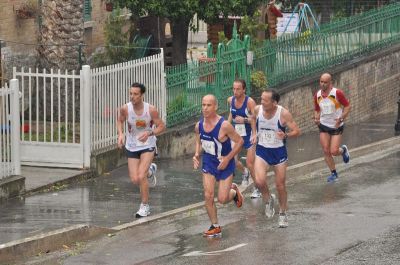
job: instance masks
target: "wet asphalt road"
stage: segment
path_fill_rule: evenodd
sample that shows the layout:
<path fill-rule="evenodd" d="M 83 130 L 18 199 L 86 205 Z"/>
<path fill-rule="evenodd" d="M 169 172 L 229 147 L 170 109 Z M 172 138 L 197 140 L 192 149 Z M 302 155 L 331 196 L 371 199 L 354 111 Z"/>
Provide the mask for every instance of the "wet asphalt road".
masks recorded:
<path fill-rule="evenodd" d="M 112 227 L 135 220 L 134 215 L 140 204 L 139 190 L 130 181 L 127 175 L 127 167 L 123 166 L 103 176 L 81 183 L 71 185 L 54 192 L 39 194 L 19 199 L 13 199 L 0 205 L 0 244 L 71 225 L 84 223 L 106 227 Z M 191 157 L 184 159 L 164 161 L 158 161 L 158 185 L 150 190 L 150 200 L 151 210 L 153 215 L 192 204 L 203 200 L 201 175 L 199 171 L 193 171 Z M 395 118 L 393 114 L 388 114 L 377 117 L 356 125 L 347 126 L 343 139 L 350 149 L 394 136 L 393 130 Z M 318 142 L 318 132 L 312 132 L 295 139 L 290 139 L 288 143 L 289 163 L 291 165 L 321 157 L 322 152 Z M 241 183 L 240 173 L 235 178 L 235 182 Z"/>
<path fill-rule="evenodd" d="M 37 259 L 26 264 L 200 264 L 374 264 L 400 264 L 399 246 L 400 245 L 400 151 L 385 157 L 368 156 L 353 160 L 355 164 L 342 171 L 340 181 L 334 184 L 326 184 L 324 173 L 315 172 L 308 176 L 302 176 L 288 185 L 289 199 L 289 227 L 285 229 L 277 228 L 277 216 L 267 220 L 263 213 L 263 206 L 261 200 L 252 200 L 247 197 L 243 209 L 238 209 L 232 204 L 219 208 L 220 223 L 223 227 L 223 238 L 207 239 L 202 237 L 200 233 L 210 225 L 204 210 L 196 210 L 129 229 L 112 236 L 79 245 L 73 249 Z"/>

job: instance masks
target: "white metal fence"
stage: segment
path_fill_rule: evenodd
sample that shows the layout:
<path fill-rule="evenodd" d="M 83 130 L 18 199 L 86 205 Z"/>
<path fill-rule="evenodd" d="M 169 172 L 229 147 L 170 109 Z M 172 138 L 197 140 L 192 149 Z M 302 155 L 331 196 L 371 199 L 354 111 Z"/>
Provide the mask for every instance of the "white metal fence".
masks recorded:
<path fill-rule="evenodd" d="M 22 104 L 20 110 L 22 128 L 20 136 L 21 144 L 21 162 L 26 165 L 58 166 L 63 167 L 72 167 L 79 168 L 84 167 L 83 132 L 84 134 L 82 125 L 85 102 L 84 102 L 82 70 L 78 75 L 74 71 L 70 72 L 50 69 L 50 71 L 35 69 L 36 70 L 22 68 L 19 72 L 15 67 L 13 70 L 13 77 L 19 80 Z"/>
<path fill-rule="evenodd" d="M 98 152 L 108 148 L 114 148 L 117 141 L 117 131 L 116 126 L 119 107 L 129 101 L 129 89 L 132 83 L 137 82 L 142 83 L 146 86 L 145 101 L 156 106 L 162 119 L 166 122 L 166 94 L 164 65 L 163 50 L 159 54 L 124 63 L 93 69 L 91 71 L 91 152 Z"/>
<path fill-rule="evenodd" d="M 4 88 L 0 88 L 0 179 L 14 175 L 20 175 L 21 173 L 19 142 L 20 119 L 19 118 L 19 105 L 18 80 L 14 79 L 10 81 L 10 89 L 6 85 Z"/>
<path fill-rule="evenodd" d="M 95 69 L 91 69 L 87 66 L 83 66 L 79 74 L 74 72 L 32 69 L 13 69 L 13 77 L 18 80 L 22 103 L 19 109 L 21 118 L 22 130 L 16 136 L 20 135 L 21 163 L 25 165 L 32 165 L 75 168 L 90 167 L 90 157 L 92 153 L 114 148 L 117 142 L 117 132 L 116 125 L 119 107 L 129 101 L 129 89 L 132 83 L 137 82 L 143 83 L 146 87 L 145 100 L 158 108 L 160 116 L 165 122 L 166 118 L 166 94 L 163 51 L 159 54 L 128 62 Z"/>

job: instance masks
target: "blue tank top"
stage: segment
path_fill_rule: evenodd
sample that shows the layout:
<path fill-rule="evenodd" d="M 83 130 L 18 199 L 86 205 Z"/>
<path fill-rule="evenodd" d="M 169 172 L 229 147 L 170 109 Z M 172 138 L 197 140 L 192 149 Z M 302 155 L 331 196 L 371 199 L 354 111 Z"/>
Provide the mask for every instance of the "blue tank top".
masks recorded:
<path fill-rule="evenodd" d="M 217 160 L 218 162 L 218 157 L 225 156 L 231 152 L 232 148 L 230 139 L 228 139 L 224 142 L 220 142 L 218 139 L 219 132 L 224 119 L 222 116 L 213 129 L 209 132 L 205 132 L 203 125 L 204 120 L 202 117 L 199 123 L 199 130 L 200 138 L 203 150 L 203 156 L 213 160 Z"/>
<path fill-rule="evenodd" d="M 241 107 L 240 108 L 236 108 L 235 106 L 235 102 L 236 100 L 234 96 L 232 98 L 230 110 L 233 119 L 235 119 L 237 115 L 245 118 L 247 118 L 249 117 L 247 107 L 247 105 L 249 97 L 245 95 L 245 99 Z M 247 123 L 245 124 L 246 134 L 248 136 L 250 136 L 251 132 L 251 124 Z M 234 122 L 233 120 L 233 124 L 235 124 Z"/>

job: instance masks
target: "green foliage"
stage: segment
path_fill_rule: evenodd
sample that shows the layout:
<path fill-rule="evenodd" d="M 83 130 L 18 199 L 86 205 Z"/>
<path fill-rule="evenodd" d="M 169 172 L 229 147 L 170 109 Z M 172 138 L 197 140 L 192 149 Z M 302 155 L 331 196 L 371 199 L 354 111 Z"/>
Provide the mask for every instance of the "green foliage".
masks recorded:
<path fill-rule="evenodd" d="M 258 93 L 256 92 L 261 93 L 267 86 L 267 79 L 263 71 L 253 71 L 251 74 L 251 81 L 252 91 Z"/>
<path fill-rule="evenodd" d="M 220 43 L 224 43 L 226 45 L 228 43 L 229 39 L 226 37 L 224 32 L 223 31 L 219 31 L 221 32 L 218 32 L 218 42 Z"/>
<path fill-rule="evenodd" d="M 307 30 L 301 33 L 298 40 L 299 42 L 299 44 L 307 44 L 310 37 L 311 37 L 312 33 L 310 29 Z"/>
<path fill-rule="evenodd" d="M 256 47 L 257 46 L 262 42 L 262 40 L 258 40 L 257 35 L 259 31 L 263 31 L 267 30 L 268 26 L 267 24 L 261 23 L 259 21 L 260 13 L 257 9 L 252 16 L 247 16 L 247 15 L 242 18 L 240 26 L 239 31 L 243 36 L 248 35 L 249 35 L 252 41 L 252 45 Z"/>
<path fill-rule="evenodd" d="M 179 94 L 175 99 L 168 103 L 167 108 L 167 116 L 177 112 L 179 110 L 185 109 L 184 108 L 186 104 L 186 98 L 183 92 Z"/>
<path fill-rule="evenodd" d="M 121 9 L 117 9 L 110 14 L 106 21 L 104 29 L 105 41 L 106 44 L 104 53 L 100 53 L 94 56 L 93 60 L 93 64 L 97 67 L 107 65 L 124 62 L 135 59 L 135 51 L 136 45 L 130 42 L 130 32 L 133 32 L 133 24 L 130 25 L 130 29 L 126 31 L 124 28 L 127 22 L 124 16 L 121 16 Z"/>
<path fill-rule="evenodd" d="M 119 6 L 128 8 L 135 18 L 146 15 L 164 17 L 170 19 L 174 46 L 179 47 L 175 52 L 180 53 L 174 58 L 178 58 L 178 63 L 181 63 L 182 58 L 186 58 L 187 46 L 187 38 L 177 37 L 178 34 L 188 34 L 185 32 L 174 32 L 174 25 L 179 24 L 181 28 L 196 30 L 196 26 L 191 19 L 197 14 L 197 17 L 207 23 L 213 23 L 220 19 L 221 14 L 225 18 L 231 15 L 236 15 L 241 16 L 254 13 L 254 12 L 263 1 L 263 0 L 186 0 L 116 0 Z"/>

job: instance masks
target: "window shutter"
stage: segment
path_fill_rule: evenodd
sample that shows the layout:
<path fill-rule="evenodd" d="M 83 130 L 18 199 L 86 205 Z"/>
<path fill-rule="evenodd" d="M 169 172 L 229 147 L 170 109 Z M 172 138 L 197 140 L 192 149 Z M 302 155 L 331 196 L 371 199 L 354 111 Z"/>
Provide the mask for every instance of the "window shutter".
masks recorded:
<path fill-rule="evenodd" d="M 84 13 L 84 21 L 90 21 L 91 19 L 91 13 L 92 9 L 91 0 L 84 0 L 83 15 Z"/>

